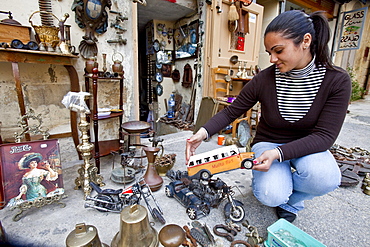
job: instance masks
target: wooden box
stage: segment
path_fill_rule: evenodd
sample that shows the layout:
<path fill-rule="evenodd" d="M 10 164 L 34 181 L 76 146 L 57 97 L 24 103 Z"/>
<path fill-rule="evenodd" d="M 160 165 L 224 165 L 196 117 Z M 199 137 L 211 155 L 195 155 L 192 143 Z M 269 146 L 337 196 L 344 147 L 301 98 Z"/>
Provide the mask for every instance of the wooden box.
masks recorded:
<path fill-rule="evenodd" d="M 10 24 L 0 23 L 0 42 L 5 42 L 9 44 L 10 44 L 12 40 L 17 39 L 21 40 L 24 44 L 27 44 L 30 40 L 30 34 L 31 28 L 26 26 L 22 26 L 14 25 Z"/>

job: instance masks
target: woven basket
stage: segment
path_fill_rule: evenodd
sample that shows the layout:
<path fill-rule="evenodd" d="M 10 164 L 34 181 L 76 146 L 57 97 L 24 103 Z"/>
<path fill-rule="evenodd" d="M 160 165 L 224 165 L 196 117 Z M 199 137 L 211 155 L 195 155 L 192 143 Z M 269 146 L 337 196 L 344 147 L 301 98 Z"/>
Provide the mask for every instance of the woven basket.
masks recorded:
<path fill-rule="evenodd" d="M 58 35 L 59 31 L 59 27 L 51 26 L 39 26 L 33 25 L 32 20 L 31 20 L 34 14 L 39 13 L 45 14 L 49 14 L 51 15 L 58 20 L 58 18 L 53 14 L 49 12 L 41 11 L 36 11 L 29 16 L 29 21 L 31 25 L 34 29 L 36 34 L 36 38 L 39 43 L 43 42 L 51 45 L 54 46 L 58 44 L 60 40 Z"/>

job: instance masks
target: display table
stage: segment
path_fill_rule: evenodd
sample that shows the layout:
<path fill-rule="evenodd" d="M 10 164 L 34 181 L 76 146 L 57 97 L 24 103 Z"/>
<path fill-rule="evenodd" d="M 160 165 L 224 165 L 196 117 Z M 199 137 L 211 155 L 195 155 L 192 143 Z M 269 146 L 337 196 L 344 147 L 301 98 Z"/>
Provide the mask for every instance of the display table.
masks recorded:
<path fill-rule="evenodd" d="M 18 49 L 4 48 L 0 48 L 0 62 L 12 62 L 12 70 L 14 78 L 20 112 L 20 116 L 26 115 L 26 109 L 24 100 L 24 96 L 21 83 L 20 76 L 19 67 L 18 63 L 48 64 L 59 65 L 63 65 L 66 69 L 70 78 L 71 91 L 76 92 L 80 91 L 78 76 L 77 72 L 73 66 L 72 59 L 74 58 L 78 58 L 78 56 L 70 54 L 63 54 L 52 52 L 37 51 Z M 72 136 L 75 146 L 79 144 L 77 124 L 77 116 L 76 112 L 71 111 L 70 116 L 71 132 L 56 134 L 52 135 L 48 138 L 61 138 L 68 137 Z M 31 141 L 29 135 L 25 137 L 27 141 Z"/>

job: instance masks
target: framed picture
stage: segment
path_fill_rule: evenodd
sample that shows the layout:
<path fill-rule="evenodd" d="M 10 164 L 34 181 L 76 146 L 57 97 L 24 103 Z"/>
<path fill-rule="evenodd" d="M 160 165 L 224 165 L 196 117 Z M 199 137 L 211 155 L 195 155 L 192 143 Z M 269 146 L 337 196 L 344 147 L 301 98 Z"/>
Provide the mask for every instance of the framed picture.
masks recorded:
<path fill-rule="evenodd" d="M 57 139 L 51 139 L 49 140 L 44 140 L 28 142 L 6 144 L 0 145 L 0 199 L 2 202 L 1 208 L 7 205 L 11 207 L 26 201 L 32 201 L 40 197 L 49 197 L 60 194 L 64 194 L 63 183 L 63 178 L 59 147 L 59 143 Z"/>

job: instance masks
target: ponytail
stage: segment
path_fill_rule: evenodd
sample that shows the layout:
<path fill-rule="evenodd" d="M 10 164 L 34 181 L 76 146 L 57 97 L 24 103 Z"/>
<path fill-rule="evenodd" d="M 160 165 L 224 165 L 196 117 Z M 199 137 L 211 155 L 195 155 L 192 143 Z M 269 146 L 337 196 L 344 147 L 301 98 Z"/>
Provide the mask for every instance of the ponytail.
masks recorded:
<path fill-rule="evenodd" d="M 329 24 L 324 11 L 316 11 L 309 15 L 312 20 L 313 25 L 315 30 L 315 36 L 313 36 L 313 43 L 310 48 L 312 53 L 316 55 L 315 63 L 324 65 L 326 67 L 333 69 L 333 64 L 330 58 L 329 52 L 328 43 L 330 39 L 330 31 Z"/>

